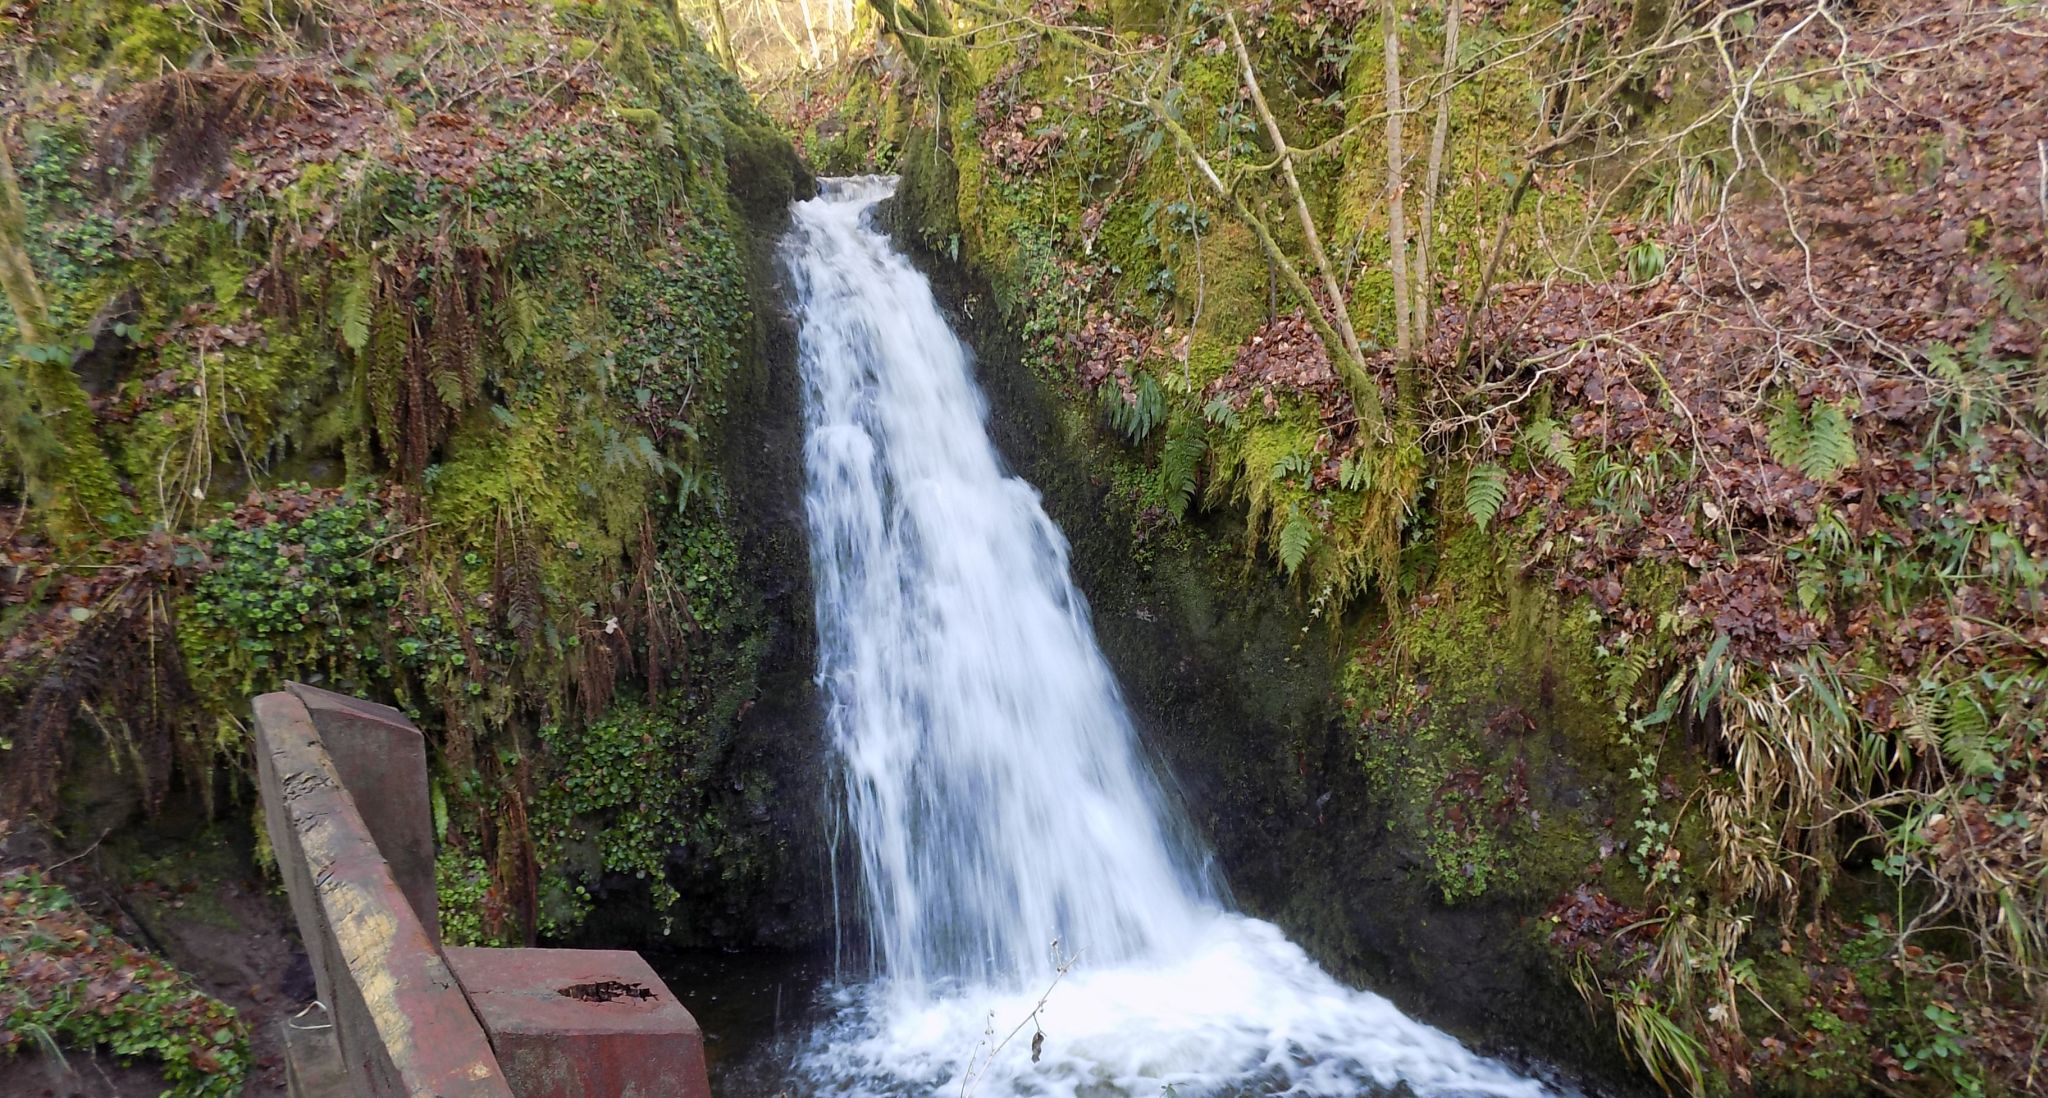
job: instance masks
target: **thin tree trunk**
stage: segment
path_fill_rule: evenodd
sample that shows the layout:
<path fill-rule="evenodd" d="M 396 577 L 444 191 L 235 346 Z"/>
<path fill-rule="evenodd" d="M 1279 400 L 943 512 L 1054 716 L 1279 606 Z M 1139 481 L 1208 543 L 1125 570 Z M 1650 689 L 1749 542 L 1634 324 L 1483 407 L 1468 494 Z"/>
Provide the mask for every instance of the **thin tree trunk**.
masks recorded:
<path fill-rule="evenodd" d="M 1387 134 L 1387 172 L 1390 261 L 1393 284 L 1397 364 L 1406 365 L 1413 356 L 1413 339 L 1411 325 L 1406 221 L 1403 208 L 1404 172 L 1403 132 L 1404 116 L 1399 59 L 1399 22 L 1395 0 L 1382 0 L 1386 108 L 1388 113 Z"/>
<path fill-rule="evenodd" d="M 1433 247 L 1436 212 L 1450 119 L 1450 100 L 1458 64 L 1458 46 L 1462 14 L 1462 0 L 1449 0 L 1446 16 L 1444 52 L 1439 72 L 1441 82 L 1423 192 L 1413 290 L 1414 296 L 1413 320 L 1422 340 L 1429 339 L 1433 303 Z"/>
<path fill-rule="evenodd" d="M 769 12 L 770 16 L 793 53 L 801 55 L 804 47 L 789 26 L 781 11 L 780 0 L 761 0 Z"/>
<path fill-rule="evenodd" d="M 1226 21 L 1248 91 L 1269 136 L 1285 183 L 1291 196 L 1304 237 L 1305 246 L 1317 268 L 1329 301 L 1331 323 L 1341 342 L 1343 351 L 1362 374 L 1365 368 L 1363 352 L 1351 321 L 1347 298 L 1320 239 L 1312 214 L 1294 168 L 1290 149 L 1264 96 L 1234 14 L 1226 10 Z"/>
<path fill-rule="evenodd" d="M 814 69 L 819 67 L 821 60 L 820 50 L 815 31 L 814 15 L 809 0 L 798 0 L 808 46 L 809 58 L 809 68 Z"/>
<path fill-rule="evenodd" d="M 1177 147 L 1192 160 L 1212 192 L 1229 205 L 1234 216 L 1254 234 L 1272 269 L 1303 301 L 1313 303 L 1313 292 L 1260 218 L 1225 185 L 1184 127 L 1169 115 L 1163 103 L 1155 99 L 1146 101 L 1156 120 L 1174 137 Z M 1385 416 L 1377 381 L 1366 372 L 1361 361 L 1354 360 L 1344 353 L 1342 341 L 1321 309 L 1308 309 L 1309 322 L 1337 365 L 1358 408 L 1361 423 L 1374 438 L 1388 439 Z"/>
<path fill-rule="evenodd" d="M 1533 181 L 1536 165 L 1533 158 L 1525 167 L 1509 199 L 1498 226 L 1495 239 L 1489 251 L 1477 292 L 1470 306 L 1453 367 L 1461 369 L 1470 352 L 1477 331 L 1484 319 L 1490 294 L 1511 227 L 1522 201 Z"/>
<path fill-rule="evenodd" d="M 715 41 L 715 48 L 718 55 L 728 69 L 736 75 L 739 71 L 739 63 L 733 45 L 724 5 L 724 0 L 709 0 Z"/>
<path fill-rule="evenodd" d="M 0 431 L 16 453 L 36 511 L 56 538 L 76 544 L 122 502 L 113 473 L 97 436 L 89 399 L 65 355 L 52 360 L 44 353 L 25 363 L 0 358 L 6 377 L 0 403 L 8 416 Z M 7 297 L 22 343 L 41 349 L 55 338 L 46 303 L 27 251 L 27 213 L 4 137 L 0 134 L 0 290 Z"/>
<path fill-rule="evenodd" d="M 26 250 L 27 226 L 26 209 L 3 135 L 0 135 L 0 282 L 13 312 L 22 341 L 32 345 L 41 343 L 47 334 L 47 307 Z"/>

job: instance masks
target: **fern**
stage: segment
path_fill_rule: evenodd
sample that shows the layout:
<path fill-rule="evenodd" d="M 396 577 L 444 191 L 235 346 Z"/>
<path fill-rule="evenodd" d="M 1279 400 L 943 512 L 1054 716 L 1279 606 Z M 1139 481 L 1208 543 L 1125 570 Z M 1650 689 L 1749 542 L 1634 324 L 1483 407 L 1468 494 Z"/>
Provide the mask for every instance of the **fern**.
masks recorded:
<path fill-rule="evenodd" d="M 603 448 L 603 462 L 608 471 L 622 472 L 630 469 L 640 461 L 633 448 L 624 437 L 614 433 L 609 433 Z"/>
<path fill-rule="evenodd" d="M 1465 506 L 1467 513 L 1481 530 L 1485 529 L 1497 514 L 1505 500 L 1507 489 L 1507 470 L 1493 463 L 1479 463 L 1470 468 L 1465 487 Z"/>
<path fill-rule="evenodd" d="M 463 408 L 465 401 L 464 385 L 459 375 L 449 370 L 437 370 L 430 375 L 430 381 L 440 402 L 450 410 Z"/>
<path fill-rule="evenodd" d="M 1299 476 L 1306 481 L 1312 471 L 1313 466 L 1310 458 L 1305 454 L 1296 451 L 1287 453 L 1275 462 L 1271 472 L 1271 479 L 1277 482 L 1282 481 L 1291 476 Z"/>
<path fill-rule="evenodd" d="M 1202 420 L 1186 419 L 1178 422 L 1162 447 L 1160 473 L 1160 482 L 1170 512 L 1176 519 L 1184 516 L 1195 494 L 1201 460 L 1207 452 L 1207 441 Z"/>
<path fill-rule="evenodd" d="M 657 473 L 668 471 L 671 465 L 658 451 L 651 439 L 644 435 L 635 435 L 632 440 L 633 448 L 645 467 Z"/>
<path fill-rule="evenodd" d="M 1628 700 L 1632 699 L 1638 684 L 1653 662 L 1654 656 L 1648 643 L 1640 643 L 1631 646 L 1616 654 L 1607 675 L 1608 692 L 1616 701 L 1617 705 L 1625 708 Z"/>
<path fill-rule="evenodd" d="M 1546 416 L 1530 421 L 1522 433 L 1523 444 L 1532 453 L 1548 460 L 1559 467 L 1569 476 L 1575 476 L 1577 471 L 1577 453 L 1569 432 L 1558 422 Z"/>
<path fill-rule="evenodd" d="M 1149 374 L 1140 373 L 1128 400 L 1115 385 L 1105 385 L 1100 391 L 1104 411 L 1111 424 L 1133 444 L 1141 443 L 1165 417 L 1166 408 L 1164 394 L 1157 381 Z"/>
<path fill-rule="evenodd" d="M 678 515 L 685 513 L 689 501 L 703 491 L 704 478 L 693 469 L 679 468 L 676 478 L 676 510 Z"/>
<path fill-rule="evenodd" d="M 360 353 L 368 346 L 375 293 L 373 265 L 368 261 L 363 259 L 354 264 L 348 284 L 344 288 L 340 303 L 338 320 L 343 343 L 353 352 Z"/>
<path fill-rule="evenodd" d="M 1816 402 L 1808 413 L 1802 414 L 1795 400 L 1788 396 L 1781 400 L 1769 430 L 1768 442 L 1773 458 L 1782 465 L 1796 469 L 1810 479 L 1820 482 L 1832 481 L 1842 470 L 1854 464 L 1857 458 L 1852 426 L 1846 412 L 1831 403 Z"/>
<path fill-rule="evenodd" d="M 2026 321 L 2034 318 L 2037 302 L 2015 277 L 2012 266 L 2002 262 L 1993 262 L 1987 272 L 1992 297 L 2006 314 L 2016 320 Z"/>
<path fill-rule="evenodd" d="M 1814 408 L 1808 420 L 1807 443 L 1801 463 L 1801 471 L 1816 481 L 1831 480 L 1842 470 L 1855 464 L 1858 457 L 1851 422 L 1843 410 L 1832 404 L 1823 404 Z"/>
<path fill-rule="evenodd" d="M 1371 488 L 1373 480 L 1371 464 L 1358 455 L 1354 454 L 1345 458 L 1340 465 L 1338 481 L 1341 489 L 1347 491 L 1365 491 Z"/>
<path fill-rule="evenodd" d="M 540 308 L 527 282 L 512 276 L 499 315 L 501 343 L 508 358 L 515 364 L 523 362 L 533 345 L 539 328 Z"/>
<path fill-rule="evenodd" d="M 1240 425 L 1240 414 L 1227 395 L 1219 395 L 1208 402 L 1203 409 L 1203 416 L 1209 422 L 1234 432 Z"/>
<path fill-rule="evenodd" d="M 1279 536 L 1279 551 L 1282 564 L 1290 575 L 1294 574 L 1306 559 L 1316 537 L 1316 528 L 1297 507 L 1291 510 L 1290 515 Z"/>
<path fill-rule="evenodd" d="M 1958 682 L 1949 688 L 1942 709 L 1940 724 L 1942 754 L 1955 766 L 1974 777 L 1990 776 L 1999 768 L 1988 715 L 1969 684 Z"/>

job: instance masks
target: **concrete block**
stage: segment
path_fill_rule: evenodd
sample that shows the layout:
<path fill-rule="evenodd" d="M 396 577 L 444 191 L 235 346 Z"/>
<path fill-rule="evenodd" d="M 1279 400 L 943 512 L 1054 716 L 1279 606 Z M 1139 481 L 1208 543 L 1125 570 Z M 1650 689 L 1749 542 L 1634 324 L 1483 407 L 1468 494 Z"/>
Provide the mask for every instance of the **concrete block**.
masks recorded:
<path fill-rule="evenodd" d="M 419 728 L 394 708 L 298 683 L 288 683 L 286 690 L 304 704 L 339 775 L 418 918 L 436 943 L 440 940 L 435 872 L 435 846 L 424 737 Z"/>
<path fill-rule="evenodd" d="M 403 1095 L 442 1098 L 511 1098 L 511 1092 L 493 1056 L 490 1043 L 443 957 L 400 888 L 327 752 L 306 705 L 288 693 L 258 696 L 254 704 L 256 749 L 268 830 L 335 1032 L 350 1094 L 371 1098 Z"/>
<path fill-rule="evenodd" d="M 516 1098 L 709 1098 L 701 1032 L 693 1018 L 638 954 L 624 951 L 540 949 L 490 949 L 449 947 L 447 958 L 491 1040 L 499 1064 Z"/>

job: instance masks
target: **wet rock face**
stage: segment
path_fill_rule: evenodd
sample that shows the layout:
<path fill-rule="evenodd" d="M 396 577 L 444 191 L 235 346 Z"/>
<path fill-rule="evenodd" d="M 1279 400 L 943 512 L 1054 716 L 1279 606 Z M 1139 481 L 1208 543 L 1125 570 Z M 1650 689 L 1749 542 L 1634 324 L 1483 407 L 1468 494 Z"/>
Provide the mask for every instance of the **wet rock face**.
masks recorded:
<path fill-rule="evenodd" d="M 1236 517 L 1224 509 L 1197 518 L 1185 537 L 1138 539 L 1126 510 L 1113 496 L 1097 429 L 1027 366 L 1017 336 L 1003 325 L 992 294 L 970 268 L 919 242 L 913 193 L 882 212 L 929 273 L 955 324 L 977 350 L 977 376 L 990 402 L 990 430 L 1010 466 L 1036 486 L 1072 546 L 1072 567 L 1150 754 L 1191 826 L 1205 838 L 1238 905 L 1276 923 L 1334 973 L 1379 991 L 1421 1018 L 1515 1061 L 1557 1064 L 1615 1094 L 1634 1091 L 1610 1028 L 1591 1017 L 1544 939 L 1538 887 L 1448 905 L 1425 868 L 1424 836 L 1373 793 L 1360 764 L 1356 723 L 1340 705 L 1343 647 L 1328 622 L 1310 615 L 1270 569 L 1246 566 Z M 1571 765 L 1528 766 L 1532 799 L 1545 806 L 1595 803 L 1594 780 Z M 1458 715 L 1479 736 L 1497 711 L 1522 707 L 1541 725 L 1548 711 L 1541 673 L 1514 677 L 1509 693 L 1528 687 L 1528 698 L 1499 698 Z M 1561 738 L 1547 731 L 1517 744 L 1516 754 L 1539 757 L 1567 749 Z"/>

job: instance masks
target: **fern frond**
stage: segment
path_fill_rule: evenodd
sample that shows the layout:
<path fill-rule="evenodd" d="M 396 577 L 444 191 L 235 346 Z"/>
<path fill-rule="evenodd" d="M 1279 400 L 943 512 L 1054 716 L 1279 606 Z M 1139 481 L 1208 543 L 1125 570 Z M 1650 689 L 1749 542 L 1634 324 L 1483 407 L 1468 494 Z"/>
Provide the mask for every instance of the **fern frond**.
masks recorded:
<path fill-rule="evenodd" d="M 1373 479 L 1371 463 L 1354 454 L 1345 458 L 1340 465 L 1339 476 L 1339 487 L 1346 491 L 1364 491 L 1370 489 Z"/>
<path fill-rule="evenodd" d="M 1315 526 L 1296 508 L 1290 512 L 1289 519 L 1282 529 L 1279 538 L 1279 549 L 1281 561 L 1290 575 L 1294 574 L 1305 560 L 1316 536 Z"/>
<path fill-rule="evenodd" d="M 644 435 L 635 435 L 632 440 L 633 447 L 642 464 L 650 470 L 657 473 L 665 472 L 669 464 L 657 449 L 651 439 Z"/>
<path fill-rule="evenodd" d="M 1227 395 L 1219 395 L 1208 402 L 1203 409 L 1204 418 L 1211 423 L 1232 431 L 1236 430 L 1240 425 L 1240 414 Z"/>
<path fill-rule="evenodd" d="M 463 381 L 459 375 L 449 370 L 437 370 L 430 375 L 430 381 L 440 402 L 449 409 L 460 409 L 465 405 L 465 395 Z"/>
<path fill-rule="evenodd" d="M 1808 413 L 1801 413 L 1795 399 L 1788 394 L 1781 399 L 1769 430 L 1768 443 L 1773 459 L 1780 464 L 1797 470 L 1810 479 L 1821 482 L 1830 481 L 1857 460 L 1852 423 L 1841 407 L 1825 402 L 1816 402 Z"/>
<path fill-rule="evenodd" d="M 1805 422 L 1794 398 L 1789 393 L 1780 398 L 1769 428 L 1767 441 L 1772 458 L 1786 468 L 1798 468 L 1806 431 Z"/>
<path fill-rule="evenodd" d="M 354 264 L 348 284 L 344 288 L 340 303 L 338 321 L 342 340 L 351 352 L 360 353 L 368 346 L 375 294 L 373 263 L 365 259 Z"/>
<path fill-rule="evenodd" d="M 1470 468 L 1465 487 L 1465 506 L 1467 513 L 1483 531 L 1497 514 L 1506 498 L 1508 477 L 1505 468 L 1492 463 L 1479 463 Z"/>
<path fill-rule="evenodd" d="M 1644 642 L 1630 646 L 1616 655 L 1607 675 L 1607 684 L 1609 692 L 1618 707 L 1625 707 L 1632 698 L 1638 684 L 1649 668 L 1654 658 L 1650 646 Z"/>
<path fill-rule="evenodd" d="M 1967 774 L 1980 777 L 1992 774 L 1998 766 L 1990 732 L 1990 720 L 1975 692 L 1968 684 L 1959 682 L 1949 687 L 1941 721 L 1941 751 L 1949 761 Z"/>
<path fill-rule="evenodd" d="M 1201 461 L 1207 452 L 1208 446 L 1203 421 L 1189 418 L 1178 421 L 1161 449 L 1160 482 L 1169 510 L 1176 519 L 1184 516 L 1196 492 Z"/>
<path fill-rule="evenodd" d="M 1561 424 L 1547 416 L 1530 421 L 1522 433 L 1523 444 L 1531 452 L 1557 465 L 1569 476 L 1575 476 L 1577 471 L 1577 453 L 1570 434 Z"/>
<path fill-rule="evenodd" d="M 1832 480 L 1844 469 L 1856 464 L 1857 454 L 1851 422 L 1844 411 L 1832 403 L 1816 404 L 1809 415 L 1799 465 L 1801 472 L 1812 480 L 1823 482 Z"/>
<path fill-rule="evenodd" d="M 1313 466 L 1310 457 L 1298 451 L 1294 451 L 1286 454 L 1276 461 L 1272 469 L 1270 478 L 1274 481 L 1282 481 L 1291 476 L 1299 476 L 1306 480 L 1312 471 Z"/>
<path fill-rule="evenodd" d="M 510 279 L 506 295 L 500 311 L 500 339 L 507 357 L 516 364 L 524 361 L 533 346 L 539 328 L 540 308 L 531 287 L 523 280 L 513 275 Z"/>
<path fill-rule="evenodd" d="M 1100 391 L 1103 409 L 1113 427 L 1134 445 L 1143 442 L 1165 417 L 1166 409 L 1164 394 L 1157 381 L 1149 373 L 1140 373 L 1128 400 L 1115 385 L 1104 385 Z"/>

